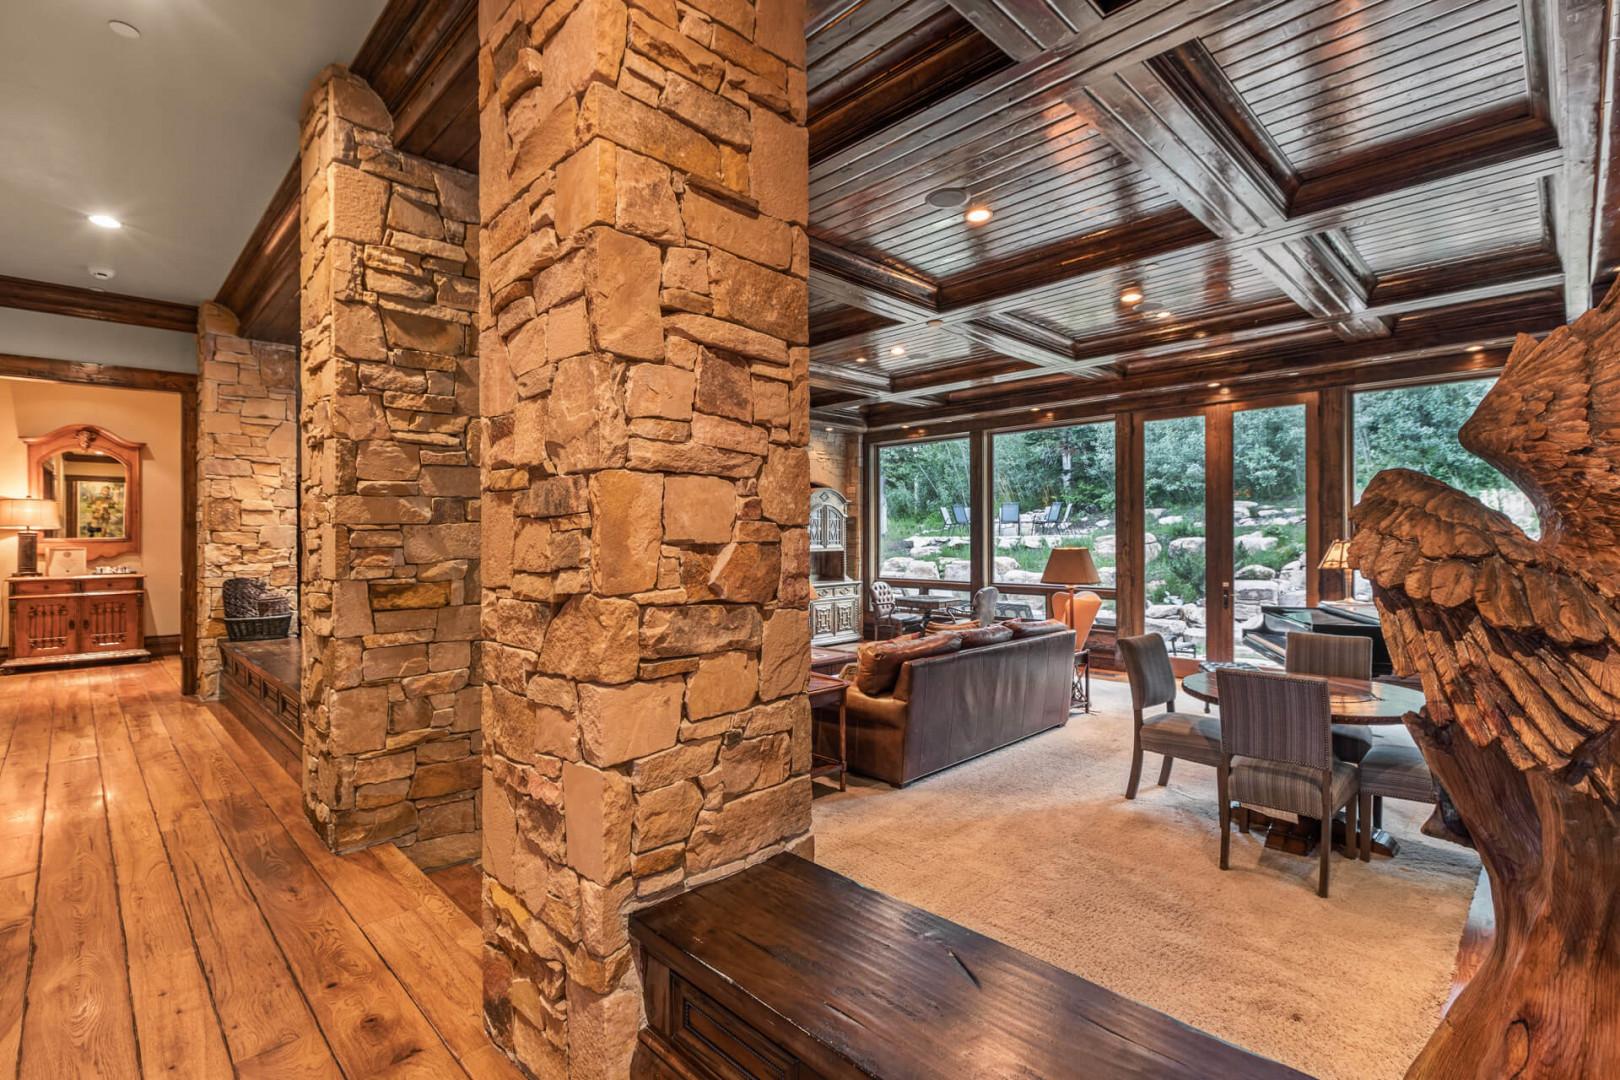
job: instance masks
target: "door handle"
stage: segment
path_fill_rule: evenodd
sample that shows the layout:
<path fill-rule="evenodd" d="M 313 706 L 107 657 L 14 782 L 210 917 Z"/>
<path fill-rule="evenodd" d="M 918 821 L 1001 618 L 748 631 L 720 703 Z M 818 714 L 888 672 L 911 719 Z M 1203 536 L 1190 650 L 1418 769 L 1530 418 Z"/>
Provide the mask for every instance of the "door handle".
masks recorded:
<path fill-rule="evenodd" d="M 1232 590 L 1230 581 L 1221 582 L 1222 602 L 1223 610 L 1230 610 L 1232 605 Z"/>

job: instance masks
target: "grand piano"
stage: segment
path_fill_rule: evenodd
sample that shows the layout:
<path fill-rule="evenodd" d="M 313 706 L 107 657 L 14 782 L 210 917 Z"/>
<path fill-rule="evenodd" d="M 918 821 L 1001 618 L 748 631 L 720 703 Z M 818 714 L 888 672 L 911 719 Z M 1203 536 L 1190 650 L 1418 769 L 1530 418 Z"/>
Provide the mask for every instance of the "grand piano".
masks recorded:
<path fill-rule="evenodd" d="M 1339 604 L 1326 604 L 1316 607 L 1262 605 L 1260 625 L 1243 631 L 1242 640 L 1247 647 L 1281 665 L 1285 662 L 1287 634 L 1299 631 L 1369 637 L 1373 642 L 1372 672 L 1375 677 L 1392 675 L 1392 663 L 1375 609 L 1368 606 L 1365 611 Z"/>

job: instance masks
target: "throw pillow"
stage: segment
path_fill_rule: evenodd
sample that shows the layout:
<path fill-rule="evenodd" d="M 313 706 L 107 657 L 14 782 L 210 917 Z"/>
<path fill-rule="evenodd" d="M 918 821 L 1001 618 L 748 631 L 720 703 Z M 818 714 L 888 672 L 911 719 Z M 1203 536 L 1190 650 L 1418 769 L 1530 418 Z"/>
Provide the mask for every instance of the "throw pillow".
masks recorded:
<path fill-rule="evenodd" d="M 1014 638 L 1024 638 L 1041 636 L 1066 631 L 1071 629 L 1068 625 L 1058 620 L 1047 619 L 1043 620 L 1032 620 L 1016 619 L 1007 621 L 1004 625 L 1010 627 Z"/>
<path fill-rule="evenodd" d="M 887 693 L 894 687 L 902 667 L 908 661 L 958 650 L 963 646 L 958 634 L 940 633 L 917 638 L 864 643 L 859 647 L 855 685 L 864 695 L 877 696 Z"/>
<path fill-rule="evenodd" d="M 987 626 L 973 628 L 957 632 L 957 636 L 961 639 L 963 649 L 967 649 L 1004 642 L 1014 638 L 1014 631 L 1011 627 L 1000 624 L 992 624 Z"/>

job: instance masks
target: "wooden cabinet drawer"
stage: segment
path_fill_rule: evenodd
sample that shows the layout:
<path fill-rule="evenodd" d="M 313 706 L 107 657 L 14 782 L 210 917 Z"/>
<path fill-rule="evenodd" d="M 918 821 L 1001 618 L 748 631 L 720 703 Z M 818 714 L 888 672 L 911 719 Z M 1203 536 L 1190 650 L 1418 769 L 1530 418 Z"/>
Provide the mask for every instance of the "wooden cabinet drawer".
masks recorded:
<path fill-rule="evenodd" d="M 100 578 L 85 579 L 81 583 L 83 592 L 126 591 L 139 591 L 142 587 L 142 578 L 137 575 L 107 575 Z"/>
<path fill-rule="evenodd" d="M 801 1075 L 797 1061 L 734 1014 L 672 972 L 670 980 L 671 1042 L 681 1054 L 696 1061 L 722 1080 L 797 1080 Z"/>
<path fill-rule="evenodd" d="M 77 592 L 77 582 L 70 580 L 56 580 L 42 577 L 38 578 L 13 580 L 13 596 L 31 596 L 69 594 Z"/>

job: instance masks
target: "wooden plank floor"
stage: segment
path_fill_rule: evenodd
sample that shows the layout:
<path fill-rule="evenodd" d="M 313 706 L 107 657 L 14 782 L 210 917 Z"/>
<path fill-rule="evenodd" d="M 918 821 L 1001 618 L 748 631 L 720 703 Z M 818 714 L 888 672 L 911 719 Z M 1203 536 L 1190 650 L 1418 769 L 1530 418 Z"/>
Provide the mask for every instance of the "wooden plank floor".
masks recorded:
<path fill-rule="evenodd" d="M 485 1037 L 481 1019 L 480 931 L 464 910 L 390 845 L 339 858 L 326 850 L 303 821 L 298 786 L 258 742 L 218 706 L 204 706 L 179 696 L 177 660 L 17 675 L 0 681 L 0 1077 L 45 1078 L 199 1077 L 517 1077 L 516 1070 Z"/>

